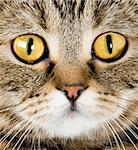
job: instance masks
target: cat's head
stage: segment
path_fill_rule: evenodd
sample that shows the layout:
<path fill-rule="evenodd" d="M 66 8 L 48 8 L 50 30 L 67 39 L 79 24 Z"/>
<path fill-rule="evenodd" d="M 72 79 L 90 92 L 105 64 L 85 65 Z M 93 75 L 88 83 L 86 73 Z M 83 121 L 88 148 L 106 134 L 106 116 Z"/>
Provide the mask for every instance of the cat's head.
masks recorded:
<path fill-rule="evenodd" d="M 41 132 L 46 137 L 75 138 L 80 137 L 91 138 L 100 137 L 101 129 L 103 136 L 106 136 L 107 130 L 111 133 L 112 126 L 116 126 L 116 130 L 120 131 L 120 127 L 126 128 L 126 124 L 130 126 L 130 122 L 135 122 L 137 118 L 138 108 L 137 102 L 138 102 L 138 48 L 138 3 L 134 0 L 113 0 L 109 1 L 103 0 L 86 0 L 79 1 L 75 0 L 69 1 L 45 0 L 41 1 L 33 0 L 24 1 L 26 0 L 10 1 L 6 0 L 0 3 L 0 103 L 2 107 L 6 109 L 5 123 L 12 123 L 20 128 L 25 125 L 37 133 Z M 16 116 L 18 121 L 12 121 L 11 116 Z"/>

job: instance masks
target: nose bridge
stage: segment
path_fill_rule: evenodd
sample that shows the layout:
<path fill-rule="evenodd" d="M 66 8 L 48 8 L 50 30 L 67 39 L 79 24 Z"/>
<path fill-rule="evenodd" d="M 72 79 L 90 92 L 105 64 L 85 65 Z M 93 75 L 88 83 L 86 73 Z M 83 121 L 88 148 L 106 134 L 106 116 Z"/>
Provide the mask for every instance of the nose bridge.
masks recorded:
<path fill-rule="evenodd" d="M 60 40 L 60 44 L 61 46 L 59 52 L 61 57 L 59 57 L 63 59 L 67 62 L 74 62 L 79 59 L 78 55 L 79 57 L 81 52 L 80 50 L 81 50 L 82 41 L 82 37 L 81 33 L 82 34 L 80 30 L 81 29 L 78 22 L 75 21 L 71 23 L 69 22 L 65 22 L 64 24 L 64 28 L 62 30 L 62 36 Z"/>
<path fill-rule="evenodd" d="M 58 66 L 56 66 L 54 73 L 55 77 L 55 81 L 54 79 L 56 86 L 60 87 L 59 86 L 62 88 L 61 86 L 68 85 L 81 84 L 85 84 L 87 81 L 86 77 L 88 77 L 87 73 L 88 73 L 86 65 L 85 65 L 82 63 L 78 62 L 78 64 L 68 63 L 63 62 L 62 64 L 58 64 Z"/>
<path fill-rule="evenodd" d="M 64 25 L 68 28 L 61 30 L 64 31 L 62 34 L 63 35 L 60 40 L 60 44 L 61 46 L 59 50 L 59 58 L 55 68 L 54 71 L 55 78 L 56 84 L 58 83 L 62 85 L 67 84 L 69 85 L 76 84 L 80 83 L 83 84 L 87 81 L 86 79 L 88 71 L 87 66 L 82 57 L 81 51 L 82 47 L 82 38 L 79 25 L 74 22 L 74 24 L 68 24 L 66 25 L 68 26 Z"/>
<path fill-rule="evenodd" d="M 56 72 L 58 76 L 62 76 L 64 80 L 65 80 L 70 83 L 73 82 L 73 84 L 76 80 L 76 82 L 80 82 L 79 81 L 80 78 L 81 80 L 82 70 L 81 66 L 76 64 L 70 63 L 65 63 L 61 65 L 57 68 L 57 72 Z"/>

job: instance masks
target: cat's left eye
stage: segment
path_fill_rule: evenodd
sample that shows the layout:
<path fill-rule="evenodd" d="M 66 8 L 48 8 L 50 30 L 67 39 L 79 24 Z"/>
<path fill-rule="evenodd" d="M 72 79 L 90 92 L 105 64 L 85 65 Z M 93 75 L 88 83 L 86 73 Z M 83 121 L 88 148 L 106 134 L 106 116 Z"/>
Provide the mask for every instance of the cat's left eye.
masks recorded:
<path fill-rule="evenodd" d="M 45 42 L 44 39 L 37 35 L 32 34 L 28 34 L 26 35 L 22 35 L 13 40 L 12 45 L 12 51 L 16 58 L 22 62 L 25 63 L 29 64 L 33 64 L 37 63 L 41 61 L 45 58 L 49 56 L 47 56 L 48 54 L 48 50 Z"/>
<path fill-rule="evenodd" d="M 112 62 L 117 60 L 124 56 L 124 54 L 125 54 L 128 47 L 128 43 L 127 40 L 124 35 L 120 34 L 121 33 L 111 32 L 107 32 L 105 33 L 104 33 L 98 36 L 95 40 L 93 44 L 93 51 L 95 56 L 100 60 L 106 62 Z"/>

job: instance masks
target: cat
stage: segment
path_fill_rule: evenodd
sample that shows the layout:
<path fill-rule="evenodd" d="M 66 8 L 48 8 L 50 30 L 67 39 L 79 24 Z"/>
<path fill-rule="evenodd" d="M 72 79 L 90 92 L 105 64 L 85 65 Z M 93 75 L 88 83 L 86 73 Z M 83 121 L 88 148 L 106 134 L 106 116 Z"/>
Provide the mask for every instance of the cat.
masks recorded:
<path fill-rule="evenodd" d="M 0 3 L 0 150 L 62 150 L 78 150 L 95 149 L 108 150 L 133 150 L 138 149 L 138 52 L 138 0 L 40 0 L 1 0 Z"/>

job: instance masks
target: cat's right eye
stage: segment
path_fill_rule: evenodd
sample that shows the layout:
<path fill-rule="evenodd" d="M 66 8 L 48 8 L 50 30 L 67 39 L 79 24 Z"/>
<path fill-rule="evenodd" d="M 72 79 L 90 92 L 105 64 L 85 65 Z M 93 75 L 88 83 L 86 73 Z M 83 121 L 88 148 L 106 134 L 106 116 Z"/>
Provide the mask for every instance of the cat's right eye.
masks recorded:
<path fill-rule="evenodd" d="M 12 51 L 15 57 L 19 60 L 24 63 L 30 64 L 34 64 L 39 62 L 43 60 L 44 58 L 48 57 L 48 50 L 45 42 L 44 39 L 37 35 L 32 34 L 28 34 L 26 35 L 22 35 L 13 40 L 12 45 Z"/>

